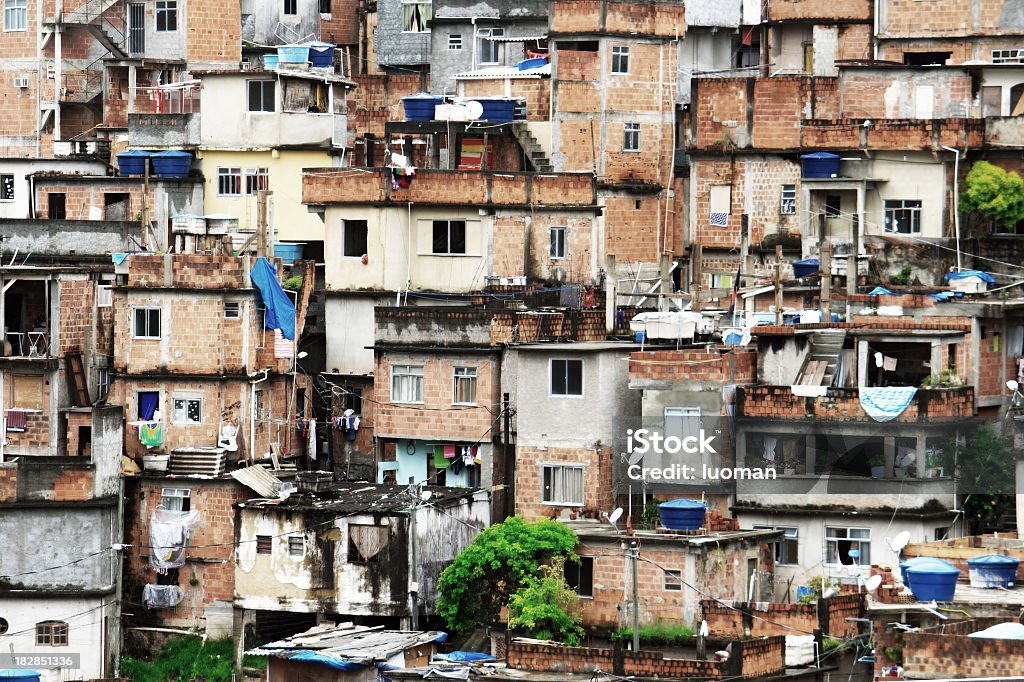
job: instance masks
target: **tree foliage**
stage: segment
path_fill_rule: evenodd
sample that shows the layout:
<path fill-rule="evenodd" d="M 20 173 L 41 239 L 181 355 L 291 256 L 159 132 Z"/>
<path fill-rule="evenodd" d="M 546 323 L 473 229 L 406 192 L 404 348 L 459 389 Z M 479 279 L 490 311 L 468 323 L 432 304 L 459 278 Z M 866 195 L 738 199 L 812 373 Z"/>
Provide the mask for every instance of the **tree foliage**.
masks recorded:
<path fill-rule="evenodd" d="M 440 575 L 438 613 L 446 619 L 449 628 L 457 632 L 467 632 L 482 624 L 490 624 L 497 620 L 502 607 L 507 605 L 511 596 L 535 578 L 544 577 L 544 566 L 553 565 L 566 560 L 577 561 L 574 549 L 578 541 L 573 531 L 565 525 L 549 519 L 543 519 L 535 523 L 528 522 L 519 517 L 512 517 L 483 531 Z"/>
<path fill-rule="evenodd" d="M 986 532 L 997 527 L 1000 519 L 1015 503 L 1013 494 L 1016 488 L 1015 464 L 1012 437 L 998 435 L 992 426 L 982 424 L 967 435 L 965 442 L 960 444 L 952 440 L 944 449 L 944 465 L 948 471 L 954 471 L 954 455 L 958 489 L 964 497 L 962 507 L 971 532 L 976 533 Z"/>
<path fill-rule="evenodd" d="M 966 212 L 976 212 L 1006 228 L 1011 229 L 1024 220 L 1024 180 L 1017 173 L 1005 170 L 989 162 L 979 161 L 973 165 L 965 180 L 965 189 L 961 192 L 960 209 Z"/>
<path fill-rule="evenodd" d="M 532 637 L 548 640 L 556 640 L 571 646 L 577 646 L 582 643 L 584 632 L 577 606 L 577 595 L 569 588 L 561 571 L 553 566 L 545 566 L 540 577 L 528 578 L 525 585 L 509 597 L 509 628 L 527 630 Z"/>

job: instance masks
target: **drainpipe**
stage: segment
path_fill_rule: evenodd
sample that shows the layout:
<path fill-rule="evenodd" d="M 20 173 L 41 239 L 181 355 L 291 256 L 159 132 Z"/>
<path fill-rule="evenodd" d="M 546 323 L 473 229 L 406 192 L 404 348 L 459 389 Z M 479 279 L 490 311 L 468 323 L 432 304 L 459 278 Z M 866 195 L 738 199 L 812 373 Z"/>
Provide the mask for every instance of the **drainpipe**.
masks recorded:
<path fill-rule="evenodd" d="M 477 38 L 478 40 L 476 25 L 477 18 L 474 16 L 471 17 L 472 33 L 472 62 L 471 71 L 475 70 L 477 66 Z"/>
<path fill-rule="evenodd" d="M 256 417 L 255 404 L 256 384 L 263 382 L 269 378 L 269 369 L 260 370 L 263 374 L 262 379 L 251 379 L 250 390 L 249 421 L 249 455 L 250 463 L 255 462 L 255 425 Z"/>
<path fill-rule="evenodd" d="M 962 272 L 961 235 L 960 230 L 959 207 L 959 196 L 958 185 L 960 150 L 956 148 L 945 146 L 941 146 L 943 150 L 949 151 L 955 154 L 953 187 L 954 195 L 954 202 L 953 211 L 955 231 L 957 261 L 956 266 L 958 272 Z"/>

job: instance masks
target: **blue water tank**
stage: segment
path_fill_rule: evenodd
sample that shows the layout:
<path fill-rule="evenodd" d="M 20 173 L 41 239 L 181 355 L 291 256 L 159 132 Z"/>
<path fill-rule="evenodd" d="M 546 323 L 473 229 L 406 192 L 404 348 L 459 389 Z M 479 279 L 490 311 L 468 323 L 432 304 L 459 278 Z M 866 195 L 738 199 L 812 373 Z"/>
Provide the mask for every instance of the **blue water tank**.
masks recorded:
<path fill-rule="evenodd" d="M 119 171 L 122 176 L 137 175 L 144 175 L 146 171 L 146 167 L 148 160 L 154 153 L 146 150 L 131 150 L 116 154 Z"/>
<path fill-rule="evenodd" d="M 0 671 L 0 680 L 17 680 L 20 682 L 40 682 L 41 677 L 41 673 L 33 670 L 23 669 L 5 669 Z"/>
<path fill-rule="evenodd" d="M 908 567 L 906 571 L 909 577 L 911 590 L 918 601 L 936 601 L 945 602 L 952 601 L 955 593 L 956 585 L 960 572 L 957 568 L 947 562 L 940 560 Z"/>
<path fill-rule="evenodd" d="M 973 587 L 990 588 L 1014 588 L 1019 561 L 1015 558 L 998 554 L 988 554 L 975 557 L 968 560 L 970 582 Z"/>
<path fill-rule="evenodd" d="M 548 61 L 546 57 L 534 57 L 519 61 L 516 66 L 518 71 L 523 71 L 541 67 L 546 65 Z"/>
<path fill-rule="evenodd" d="M 681 498 L 659 504 L 658 508 L 662 526 L 671 530 L 697 530 L 703 526 L 707 507 L 706 503 Z"/>
<path fill-rule="evenodd" d="M 156 153 L 151 156 L 154 175 L 159 177 L 180 178 L 184 178 L 188 176 L 192 158 L 191 153 L 175 150 L 170 150 Z"/>
<path fill-rule="evenodd" d="M 274 247 L 274 253 L 275 257 L 280 258 L 284 265 L 291 265 L 297 260 L 302 258 L 305 243 L 288 243 L 278 242 Z"/>
<path fill-rule="evenodd" d="M 279 66 L 279 56 L 276 54 L 268 54 L 263 56 L 264 70 L 277 70 Z"/>
<path fill-rule="evenodd" d="M 908 574 L 908 569 L 914 567 L 921 567 L 933 563 L 946 564 L 943 560 L 932 557 L 914 557 L 899 564 L 902 579 L 904 586 L 910 588 L 910 577 Z"/>
<path fill-rule="evenodd" d="M 309 59 L 310 48 L 306 45 L 287 45 L 278 47 L 279 64 L 305 64 Z"/>
<path fill-rule="evenodd" d="M 797 278 L 801 278 L 816 275 L 820 272 L 820 263 L 819 259 L 805 259 L 807 260 L 795 261 L 793 263 L 794 276 Z"/>
<path fill-rule="evenodd" d="M 418 94 L 407 96 L 402 98 L 403 105 L 407 121 L 432 121 L 435 117 L 435 107 L 443 103 L 444 98 L 426 93 L 416 93 Z"/>
<path fill-rule="evenodd" d="M 802 169 L 802 177 L 807 178 L 832 178 L 839 177 L 840 161 L 841 157 L 839 155 L 826 152 L 818 152 L 801 155 Z"/>
<path fill-rule="evenodd" d="M 479 120 L 498 123 L 511 122 L 514 120 L 516 101 L 509 99 L 483 99 L 477 100 L 483 108 L 483 112 Z"/>
<path fill-rule="evenodd" d="M 303 44 L 309 47 L 309 60 L 312 67 L 322 68 L 333 67 L 334 55 L 336 47 L 334 44 L 321 41 L 309 41 Z"/>

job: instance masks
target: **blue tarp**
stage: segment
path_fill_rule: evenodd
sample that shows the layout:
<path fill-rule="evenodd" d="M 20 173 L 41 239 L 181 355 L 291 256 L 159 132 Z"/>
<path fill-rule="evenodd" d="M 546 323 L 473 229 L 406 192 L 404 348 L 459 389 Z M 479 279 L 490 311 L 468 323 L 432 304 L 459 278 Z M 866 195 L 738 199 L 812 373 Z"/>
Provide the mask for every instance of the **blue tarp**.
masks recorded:
<path fill-rule="evenodd" d="M 943 292 L 929 293 L 928 296 L 940 301 L 946 301 L 953 297 L 962 298 L 962 292 L 955 292 L 947 291 Z M 873 290 L 868 293 L 869 296 L 888 295 L 900 296 L 905 295 L 911 295 L 906 293 L 897 293 L 880 286 L 876 286 Z"/>
<path fill-rule="evenodd" d="M 364 665 L 340 659 L 336 657 L 323 654 L 309 650 L 301 650 L 293 655 L 289 656 L 289 660 L 300 661 L 323 664 L 334 669 L 345 671 L 355 671 L 367 669 Z"/>
<path fill-rule="evenodd" d="M 294 340 L 295 330 L 296 308 L 278 280 L 276 268 L 264 257 L 259 257 L 251 271 L 252 283 L 259 289 L 266 309 L 265 322 L 265 329 L 280 329 L 285 339 Z"/>
<path fill-rule="evenodd" d="M 976 277 L 984 281 L 990 286 L 995 284 L 994 278 L 990 275 L 982 271 L 974 270 L 967 270 L 967 271 L 948 273 L 944 278 L 945 281 L 968 278 L 969 277 Z"/>
<path fill-rule="evenodd" d="M 888 295 L 896 295 L 892 291 L 880 286 L 876 286 L 873 290 L 868 293 L 869 296 Z"/>
<path fill-rule="evenodd" d="M 488 654 L 468 651 L 454 651 L 439 657 L 441 657 L 449 661 L 458 662 L 490 661 L 495 659 L 495 657 Z"/>

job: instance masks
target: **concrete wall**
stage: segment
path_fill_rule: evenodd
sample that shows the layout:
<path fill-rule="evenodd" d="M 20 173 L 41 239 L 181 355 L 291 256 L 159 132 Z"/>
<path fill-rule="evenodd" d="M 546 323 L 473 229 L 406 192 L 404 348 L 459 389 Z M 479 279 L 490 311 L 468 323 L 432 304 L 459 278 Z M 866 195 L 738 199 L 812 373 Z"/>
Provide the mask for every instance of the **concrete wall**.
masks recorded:
<path fill-rule="evenodd" d="M 95 468 L 94 494 L 97 498 L 116 495 L 120 492 L 121 476 L 121 459 L 123 448 L 124 409 L 121 405 L 93 406 L 91 418 L 91 451 L 92 461 Z"/>
<path fill-rule="evenodd" d="M 203 151 L 201 166 L 205 182 L 205 201 L 203 213 L 236 216 L 239 220 L 239 230 L 255 231 L 257 224 L 258 200 L 256 195 L 222 196 L 218 194 L 218 167 L 266 168 L 268 172 L 268 187 L 273 194 L 268 197 L 268 222 L 277 241 L 322 241 L 324 237 L 324 223 L 318 215 L 307 211 L 301 200 L 302 168 L 332 165 L 333 159 L 328 152 L 315 150 L 241 151 Z"/>
<path fill-rule="evenodd" d="M 431 38 L 430 30 L 423 32 L 404 32 L 404 10 L 401 0 L 384 0 L 377 5 L 377 25 L 373 34 L 373 43 L 379 66 L 394 66 L 426 64 L 430 62 L 431 54 L 430 46 Z"/>
<path fill-rule="evenodd" d="M 546 9 L 544 3 L 539 3 L 534 0 L 525 0 L 512 9 L 509 2 L 494 2 L 495 8 L 488 7 L 486 3 L 479 3 L 471 7 L 465 6 L 458 7 L 450 5 L 435 6 L 435 16 L 457 18 L 465 21 L 447 21 L 435 24 L 431 34 L 431 92 L 438 94 L 455 94 L 454 74 L 480 68 L 479 41 L 476 37 L 480 29 L 503 28 L 506 36 L 538 36 L 547 34 Z M 513 66 L 526 56 L 523 42 L 498 42 L 499 66 Z M 462 40 L 462 50 L 449 50 L 449 38 L 451 34 L 460 35 Z M 471 17 L 476 17 L 475 27 Z M 491 62 L 486 67 L 496 66 Z"/>
<path fill-rule="evenodd" d="M 279 0 L 242 0 L 240 5 L 241 13 L 241 36 L 243 40 L 263 45 L 280 45 L 301 42 L 311 35 L 318 36 L 320 27 L 319 4 L 318 0 L 296 0 L 296 15 L 284 15 L 284 3 Z M 354 15 L 349 20 L 356 21 Z"/>
<path fill-rule="evenodd" d="M 346 374 L 369 375 L 374 371 L 374 356 L 372 348 L 375 340 L 374 327 L 374 306 L 395 302 L 393 296 L 386 294 L 354 294 L 341 296 L 328 296 L 325 302 L 325 313 L 327 329 L 326 351 L 327 355 L 326 367 L 330 372 Z M 352 265 L 348 267 L 363 267 L 360 265 Z"/>
<path fill-rule="evenodd" d="M 677 79 L 677 102 L 683 105 L 690 102 L 690 86 L 693 73 L 697 72 L 726 70 L 733 68 L 733 35 L 727 31 L 707 30 L 700 27 L 688 27 L 686 38 L 679 43 L 679 71 Z"/>
<path fill-rule="evenodd" d="M 135 248 L 140 230 L 139 224 L 134 222 L 88 221 L 13 220 L 0 219 L 0 230 L 5 235 L 4 249 L 13 255 L 15 249 L 24 254 L 28 253 L 53 256 L 66 255 L 71 252 L 82 256 L 129 252 Z"/>

